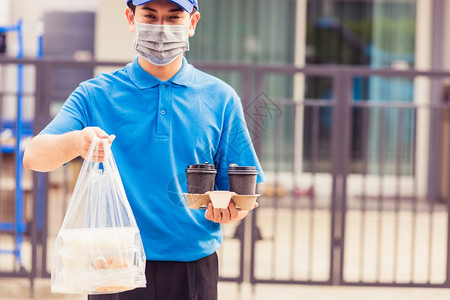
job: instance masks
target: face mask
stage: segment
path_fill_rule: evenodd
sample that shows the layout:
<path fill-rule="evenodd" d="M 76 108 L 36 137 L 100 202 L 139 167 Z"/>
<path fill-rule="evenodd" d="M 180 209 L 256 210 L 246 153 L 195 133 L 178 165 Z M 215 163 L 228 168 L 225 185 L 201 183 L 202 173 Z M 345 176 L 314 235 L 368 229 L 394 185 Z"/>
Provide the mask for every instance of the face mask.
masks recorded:
<path fill-rule="evenodd" d="M 149 62 L 155 65 L 162 66 L 169 64 L 172 62 L 182 53 L 189 50 L 188 31 L 190 23 L 187 25 L 159 25 L 140 23 L 135 21 L 136 31 L 136 35 L 133 46 L 136 51 Z"/>

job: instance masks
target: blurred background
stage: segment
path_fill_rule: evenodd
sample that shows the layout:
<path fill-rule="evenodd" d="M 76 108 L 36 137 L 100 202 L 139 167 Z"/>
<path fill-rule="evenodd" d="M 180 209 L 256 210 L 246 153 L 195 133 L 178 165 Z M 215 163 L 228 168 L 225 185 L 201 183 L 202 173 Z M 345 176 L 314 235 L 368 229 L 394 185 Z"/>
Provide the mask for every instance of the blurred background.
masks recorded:
<path fill-rule="evenodd" d="M 225 242 L 220 251 L 222 284 L 249 284 L 254 289 L 259 286 L 336 286 L 450 288 L 449 210 L 450 130 L 450 19 L 450 0 L 199 0 L 201 18 L 186 58 L 197 67 L 219 77 L 234 87 L 241 97 L 250 133 L 268 180 L 258 187 L 260 207 L 241 223 L 224 226 Z M 0 0 L 0 277 L 30 279 L 29 292 L 33 295 L 35 278 L 49 278 L 53 244 L 73 189 L 81 162 L 76 160 L 50 174 L 32 173 L 23 169 L 21 161 L 25 144 L 44 127 L 79 83 L 98 74 L 121 68 L 136 55 L 132 47 L 133 41 L 125 16 L 125 1 L 88 0 Z"/>

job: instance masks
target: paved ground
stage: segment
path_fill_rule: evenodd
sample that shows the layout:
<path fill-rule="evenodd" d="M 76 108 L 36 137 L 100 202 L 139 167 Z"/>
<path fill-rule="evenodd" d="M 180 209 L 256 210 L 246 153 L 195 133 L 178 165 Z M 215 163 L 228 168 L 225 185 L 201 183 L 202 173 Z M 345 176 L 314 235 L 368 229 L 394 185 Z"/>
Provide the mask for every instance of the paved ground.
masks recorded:
<path fill-rule="evenodd" d="M 244 283 L 240 288 L 234 283 L 219 283 L 219 299 L 224 300 L 294 300 L 302 299 L 307 300 L 420 300 L 442 300 L 450 299 L 450 290 L 444 289 L 390 288 L 345 287 L 313 286 L 262 285 L 257 285 L 252 293 L 252 287 Z M 47 279 L 41 279 L 35 280 L 35 293 L 34 298 L 30 298 L 29 291 L 30 284 L 28 280 L 20 279 L 10 279 L 2 278 L 0 281 L 0 299 L 5 300 L 26 300 L 30 299 L 47 300 L 59 299 L 66 300 L 85 300 L 86 296 L 74 295 L 52 294 L 50 291 L 50 281 Z"/>

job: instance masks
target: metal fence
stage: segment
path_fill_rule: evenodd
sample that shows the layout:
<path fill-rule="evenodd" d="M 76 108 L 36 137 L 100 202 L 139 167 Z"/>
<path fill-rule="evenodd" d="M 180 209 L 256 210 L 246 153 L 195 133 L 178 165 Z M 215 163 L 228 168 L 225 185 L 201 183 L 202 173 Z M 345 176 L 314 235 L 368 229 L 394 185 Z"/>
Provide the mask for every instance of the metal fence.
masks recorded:
<path fill-rule="evenodd" d="M 450 162 L 450 142 L 449 107 L 438 93 L 419 93 L 422 85 L 427 92 L 427 85 L 440 88 L 450 73 L 444 72 L 401 71 L 348 67 L 310 66 L 303 68 L 288 66 L 257 66 L 245 64 L 211 63 L 193 63 L 200 69 L 228 76 L 238 85 L 251 135 L 266 172 L 267 182 L 259 187 L 260 205 L 244 222 L 224 226 L 225 242 L 219 253 L 221 280 L 227 281 L 259 283 L 364 285 L 449 287 L 449 239 L 448 200 L 450 193 L 447 185 Z M 70 181 L 63 175 L 62 185 L 52 185 L 51 174 L 33 173 L 29 190 L 23 184 L 26 173 L 17 162 L 27 138 L 37 133 L 50 121 L 53 99 L 65 99 L 71 91 L 55 91 L 53 84 L 55 70 L 62 68 L 116 68 L 125 65 L 120 62 L 85 62 L 42 60 L 18 60 L 0 58 L 0 68 L 23 66 L 29 70 L 33 88 L 26 92 L 0 85 L 0 107 L 6 107 L 5 99 L 15 98 L 16 116 L 21 116 L 25 99 L 29 97 L 34 104 L 31 130 L 27 132 L 17 117 L 7 129 L 8 120 L 3 120 L 1 132 L 9 129 L 14 151 L 2 151 L 2 161 L 12 161 L 12 176 L 17 179 L 12 189 L 24 192 L 8 196 L 0 190 L 0 223 L 0 255 L 0 276 L 48 277 L 53 239 L 64 213 L 64 204 L 60 210 L 49 209 L 49 201 L 65 203 L 70 192 Z M 389 85 L 377 84 L 381 77 L 412 82 L 414 98 L 397 100 L 376 99 L 361 90 L 390 89 Z M 280 91 L 276 76 L 282 76 L 287 83 L 283 89 L 301 91 L 287 96 Z M 315 94 L 313 86 L 329 86 L 329 95 Z M 440 193 L 429 192 L 430 182 L 439 183 Z M 0 180 L 5 181 L 7 170 L 2 162 Z"/>
<path fill-rule="evenodd" d="M 443 93 L 433 100 L 428 92 L 409 101 L 358 99 L 355 86 L 365 80 L 368 84 L 375 78 L 390 78 L 414 81 L 414 86 L 419 86 L 423 80 L 433 86 L 442 86 L 450 74 L 446 72 L 430 72 L 383 70 L 349 67 L 306 67 L 302 69 L 278 67 L 256 67 L 256 90 L 265 92 L 264 78 L 276 74 L 301 74 L 305 76 L 328 78 L 331 83 L 330 99 L 277 99 L 263 100 L 264 107 L 281 112 L 272 116 L 273 134 L 264 136 L 264 144 L 272 146 L 273 168 L 270 178 L 273 188 L 272 196 L 261 199 L 261 207 L 255 210 L 252 227 L 261 229 L 253 232 L 251 251 L 251 283 L 321 284 L 395 286 L 449 287 L 449 259 L 448 181 L 449 153 L 448 107 Z M 290 111 L 309 116 L 309 126 L 300 128 L 302 134 L 290 134 L 287 138 L 283 136 L 283 123 Z M 293 148 L 292 167 L 282 170 L 286 145 Z M 329 143 L 324 143 L 322 123 L 324 113 L 329 119 Z M 430 193 L 427 181 L 440 183 L 442 193 Z M 440 168 L 432 170 L 428 156 L 437 153 L 435 160 Z M 308 172 L 296 166 L 309 155 Z M 267 124 L 269 114 L 260 112 L 259 116 L 267 119 L 259 122 Z M 303 157 L 296 161 L 295 151 L 303 151 Z M 329 159 L 328 172 L 324 172 L 323 161 Z M 432 142 L 428 132 L 432 130 L 437 138 Z M 324 147 L 330 147 L 324 151 L 329 157 L 323 157 Z M 294 139 L 290 144 L 287 139 Z"/>

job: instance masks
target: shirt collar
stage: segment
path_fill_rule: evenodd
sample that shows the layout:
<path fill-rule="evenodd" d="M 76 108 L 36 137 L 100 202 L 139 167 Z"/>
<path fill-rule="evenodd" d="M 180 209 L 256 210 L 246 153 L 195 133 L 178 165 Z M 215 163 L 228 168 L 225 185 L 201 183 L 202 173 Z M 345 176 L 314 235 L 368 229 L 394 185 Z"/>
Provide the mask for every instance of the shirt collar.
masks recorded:
<path fill-rule="evenodd" d="M 133 61 L 133 62 L 127 65 L 127 71 L 133 83 L 141 89 L 151 88 L 157 86 L 164 82 L 157 78 L 152 75 L 148 73 L 139 65 L 138 60 L 138 56 L 136 56 Z M 187 61 L 183 56 L 182 61 L 182 67 L 172 78 L 167 81 L 177 85 L 184 86 L 188 86 L 193 78 L 193 67 Z"/>

